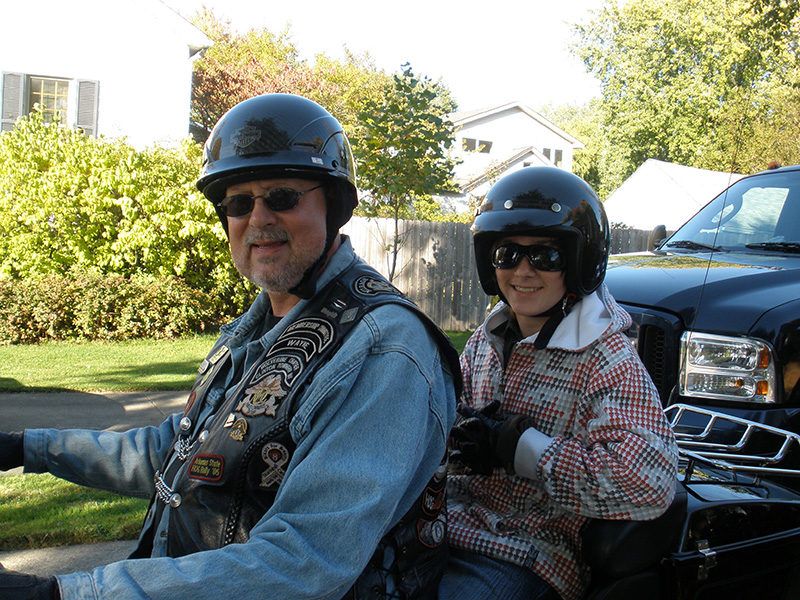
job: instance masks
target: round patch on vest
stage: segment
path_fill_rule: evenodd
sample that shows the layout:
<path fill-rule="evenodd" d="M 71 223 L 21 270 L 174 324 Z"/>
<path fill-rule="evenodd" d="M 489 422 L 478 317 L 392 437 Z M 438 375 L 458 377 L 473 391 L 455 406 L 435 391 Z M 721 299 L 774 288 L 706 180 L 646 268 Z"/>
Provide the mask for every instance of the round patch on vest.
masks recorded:
<path fill-rule="evenodd" d="M 389 294 L 400 295 L 400 292 L 393 286 L 384 280 L 375 278 L 370 276 L 361 276 L 353 284 L 353 289 L 356 294 L 367 297 L 376 296 L 380 294 Z"/>
<path fill-rule="evenodd" d="M 428 547 L 433 548 L 440 546 L 444 542 L 446 535 L 446 522 L 444 516 L 440 515 L 435 521 L 428 521 L 421 518 L 417 524 L 417 532 L 419 541 L 424 545 Z"/>

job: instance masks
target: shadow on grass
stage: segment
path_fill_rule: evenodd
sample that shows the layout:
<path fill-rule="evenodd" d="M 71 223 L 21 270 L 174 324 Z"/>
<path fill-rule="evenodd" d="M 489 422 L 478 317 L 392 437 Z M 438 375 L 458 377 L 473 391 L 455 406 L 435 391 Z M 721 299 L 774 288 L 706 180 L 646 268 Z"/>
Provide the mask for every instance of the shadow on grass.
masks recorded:
<path fill-rule="evenodd" d="M 101 390 L 108 391 L 177 391 L 190 389 L 197 374 L 198 361 L 193 360 L 174 362 L 150 363 L 144 365 L 119 366 L 113 369 L 92 370 L 82 374 L 72 365 L 65 365 L 63 376 L 58 384 L 41 384 L 27 385 L 14 378 L 0 377 L 0 392 L 13 393 L 35 392 L 40 393 Z"/>
<path fill-rule="evenodd" d="M 26 387 L 21 383 L 17 380 L 12 378 L 0 377 L 0 391 L 15 392 L 19 392 L 26 391 Z"/>
<path fill-rule="evenodd" d="M 56 546 L 136 539 L 148 505 L 147 499 L 123 497 L 113 493 L 89 489 L 56 479 L 49 475 L 26 474 L 17 476 L 13 475 L 0 477 L 0 522 L 3 526 L 0 530 L 0 551 L 41 548 Z"/>

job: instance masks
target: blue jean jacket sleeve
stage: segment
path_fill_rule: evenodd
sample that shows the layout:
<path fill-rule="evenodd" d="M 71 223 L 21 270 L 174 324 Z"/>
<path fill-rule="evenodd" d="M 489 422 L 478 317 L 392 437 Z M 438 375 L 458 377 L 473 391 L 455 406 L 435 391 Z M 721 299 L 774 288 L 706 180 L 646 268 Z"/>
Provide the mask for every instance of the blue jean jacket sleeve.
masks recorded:
<path fill-rule="evenodd" d="M 41 473 L 45 472 L 80 485 L 136 497 L 151 497 L 154 489 L 153 480 L 154 474 L 164 460 L 174 436 L 180 415 L 173 415 L 157 427 L 138 428 L 125 432 L 82 430 L 31 429 L 25 431 L 25 472 Z"/>
<path fill-rule="evenodd" d="M 179 558 L 157 558 L 122 561 L 85 573 L 58 576 L 63 599 L 113 600 L 235 598 L 239 600 L 271 598 L 312 599 L 341 598 L 366 565 L 379 539 L 406 511 L 421 492 L 444 456 L 446 437 L 455 416 L 455 399 L 451 379 L 442 369 L 439 354 L 420 321 L 400 306 L 383 306 L 367 316 L 349 335 L 340 351 L 315 376 L 290 427 L 298 445 L 273 506 L 250 532 L 250 541 Z"/>

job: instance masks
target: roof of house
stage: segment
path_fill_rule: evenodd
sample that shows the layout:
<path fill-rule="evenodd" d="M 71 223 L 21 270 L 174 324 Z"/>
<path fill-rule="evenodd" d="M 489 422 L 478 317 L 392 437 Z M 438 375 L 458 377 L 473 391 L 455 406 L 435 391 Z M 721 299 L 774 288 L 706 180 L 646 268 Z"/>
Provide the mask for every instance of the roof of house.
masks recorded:
<path fill-rule="evenodd" d="M 189 47 L 191 56 L 213 45 L 213 42 L 207 37 L 205 33 L 192 23 L 192 22 L 163 0 L 158 0 L 148 5 L 142 5 L 147 9 L 157 18 L 170 18 L 169 27 L 186 42 Z"/>
<path fill-rule="evenodd" d="M 532 109 L 518 101 L 474 110 L 453 112 L 449 115 L 450 119 L 456 127 L 464 126 L 474 121 L 500 114 L 507 111 L 516 110 L 523 112 L 531 118 L 565 139 L 576 149 L 580 149 L 585 147 L 583 143 L 573 136 L 563 130 Z"/>
<path fill-rule="evenodd" d="M 477 187 L 486 182 L 500 175 L 519 162 L 527 159 L 532 158 L 543 165 L 552 165 L 552 162 L 548 159 L 538 150 L 532 146 L 516 149 L 511 153 L 493 160 L 487 170 L 485 164 L 477 165 L 475 170 L 466 172 L 460 177 L 455 177 L 455 182 L 458 184 L 460 193 L 469 193 Z"/>
<path fill-rule="evenodd" d="M 705 170 L 652 159 L 648 159 L 603 203 L 610 223 L 622 223 L 636 229 L 651 229 L 658 225 L 664 225 L 669 232 L 677 229 L 706 204 L 743 175 Z"/>

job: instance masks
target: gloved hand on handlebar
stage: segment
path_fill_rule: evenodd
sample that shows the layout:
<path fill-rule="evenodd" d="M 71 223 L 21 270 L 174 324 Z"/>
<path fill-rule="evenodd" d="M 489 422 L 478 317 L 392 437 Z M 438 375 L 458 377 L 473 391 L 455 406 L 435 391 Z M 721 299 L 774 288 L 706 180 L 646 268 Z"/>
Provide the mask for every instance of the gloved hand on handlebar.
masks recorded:
<path fill-rule="evenodd" d="M 0 470 L 4 471 L 18 467 L 23 466 L 24 458 L 24 443 L 23 445 L 24 435 L 21 433 L 6 433 L 0 432 Z"/>
<path fill-rule="evenodd" d="M 3 570 L 0 565 L 0 599 L 5 600 L 60 600 L 61 598 L 58 586 L 55 577 L 44 578 L 39 576 Z"/>
<path fill-rule="evenodd" d="M 475 473 L 488 476 L 494 467 L 503 467 L 509 472 L 513 472 L 515 454 L 518 442 L 523 433 L 533 425 L 534 420 L 526 415 L 498 413 L 500 402 L 495 400 L 478 411 L 464 404 L 459 404 L 456 411 L 464 417 L 451 431 L 451 445 L 454 450 L 449 457 L 452 462 L 461 463 Z"/>

